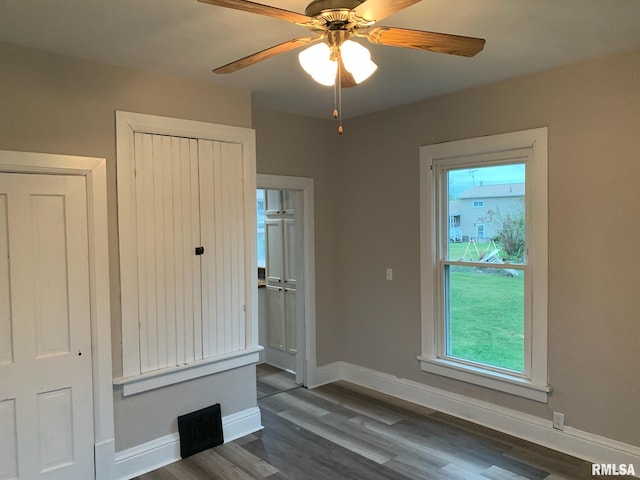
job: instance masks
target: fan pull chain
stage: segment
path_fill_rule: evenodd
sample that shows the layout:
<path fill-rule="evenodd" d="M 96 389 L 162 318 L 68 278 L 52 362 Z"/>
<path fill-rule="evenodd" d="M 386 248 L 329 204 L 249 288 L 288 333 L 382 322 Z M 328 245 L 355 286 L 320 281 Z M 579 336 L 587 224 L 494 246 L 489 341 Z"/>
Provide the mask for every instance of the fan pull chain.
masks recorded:
<path fill-rule="evenodd" d="M 338 117 L 337 102 L 337 82 L 334 82 L 333 97 L 334 95 L 334 106 L 333 113 L 332 115 L 334 119 L 337 119 Z"/>
<path fill-rule="evenodd" d="M 338 58 L 337 82 L 334 82 L 334 103 L 333 118 L 337 118 L 339 123 L 338 130 L 338 134 L 343 134 L 342 119 L 342 106 L 341 104 L 342 100 L 341 77 L 341 59 L 339 55 Z"/>
<path fill-rule="evenodd" d="M 338 121 L 339 123 L 338 130 L 338 134 L 343 134 L 342 117 L 342 94 L 341 79 L 339 74 L 338 91 L 338 109 L 339 117 Z"/>

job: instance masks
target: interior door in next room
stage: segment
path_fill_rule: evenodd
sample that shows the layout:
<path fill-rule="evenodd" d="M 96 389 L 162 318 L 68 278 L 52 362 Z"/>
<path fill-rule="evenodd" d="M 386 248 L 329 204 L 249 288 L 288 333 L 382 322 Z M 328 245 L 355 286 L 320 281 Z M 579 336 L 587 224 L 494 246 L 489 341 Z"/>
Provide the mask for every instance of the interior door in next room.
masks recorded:
<path fill-rule="evenodd" d="M 298 257 L 300 253 L 299 233 L 301 224 L 299 217 L 299 192 L 291 190 L 274 190 L 266 189 L 264 193 L 264 233 L 266 286 L 262 294 L 264 298 L 264 315 L 261 319 L 263 335 L 261 343 L 265 348 L 265 362 L 269 364 L 288 371 L 298 373 L 300 351 L 298 333 L 302 310 L 299 284 Z"/>
<path fill-rule="evenodd" d="M 94 479 L 91 339 L 86 185 L 84 177 L 0 173 L 0 479 L 40 479 L 47 480 Z"/>

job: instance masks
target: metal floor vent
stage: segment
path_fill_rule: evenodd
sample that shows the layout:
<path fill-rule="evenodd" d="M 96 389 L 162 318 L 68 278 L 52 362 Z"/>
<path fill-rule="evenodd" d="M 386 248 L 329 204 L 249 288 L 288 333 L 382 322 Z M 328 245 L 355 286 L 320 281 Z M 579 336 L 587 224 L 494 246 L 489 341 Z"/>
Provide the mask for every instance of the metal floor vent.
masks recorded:
<path fill-rule="evenodd" d="M 178 425 L 180 441 L 180 452 L 182 459 L 210 448 L 224 443 L 223 434 L 220 404 L 216 404 L 209 407 L 183 415 L 178 417 Z"/>

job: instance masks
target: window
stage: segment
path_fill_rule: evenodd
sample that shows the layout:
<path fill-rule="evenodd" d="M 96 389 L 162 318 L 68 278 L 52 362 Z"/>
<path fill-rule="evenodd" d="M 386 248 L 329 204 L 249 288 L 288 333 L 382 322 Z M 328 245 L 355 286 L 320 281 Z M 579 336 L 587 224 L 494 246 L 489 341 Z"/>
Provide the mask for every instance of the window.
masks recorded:
<path fill-rule="evenodd" d="M 547 383 L 547 130 L 539 129 L 421 147 L 420 154 L 421 182 L 421 279 L 422 311 L 422 353 L 419 357 L 423 370 L 544 402 L 550 389 Z M 459 216 L 461 242 L 452 240 L 450 232 L 450 218 L 454 213 Z M 471 196 L 477 194 L 480 188 L 485 199 L 480 211 Z M 478 178 L 481 186 L 473 186 Z"/>
<path fill-rule="evenodd" d="M 483 201 L 473 201 L 473 207 L 478 208 L 484 207 L 485 206 L 485 202 Z"/>

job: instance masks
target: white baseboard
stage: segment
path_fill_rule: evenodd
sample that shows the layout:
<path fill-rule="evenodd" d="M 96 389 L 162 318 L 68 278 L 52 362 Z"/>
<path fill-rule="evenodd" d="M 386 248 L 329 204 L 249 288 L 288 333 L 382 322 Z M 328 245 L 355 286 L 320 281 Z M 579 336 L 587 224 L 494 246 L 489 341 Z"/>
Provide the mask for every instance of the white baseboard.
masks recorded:
<path fill-rule="evenodd" d="M 115 444 L 115 439 L 111 439 L 99 442 L 94 445 L 95 480 L 112 480 L 114 477 L 113 466 L 114 468 Z"/>
<path fill-rule="evenodd" d="M 113 478 L 120 480 L 126 480 L 138 476 L 174 462 L 180 459 L 179 433 L 173 433 L 120 452 L 115 453 L 115 472 Z M 255 432 L 262 429 L 260 411 L 257 406 L 249 409 L 223 417 L 222 421 L 225 443 Z"/>
<path fill-rule="evenodd" d="M 551 421 L 479 400 L 432 387 L 416 382 L 345 362 L 337 362 L 317 368 L 314 378 L 318 386 L 334 381 L 343 380 L 452 415 L 579 458 L 595 463 L 633 464 L 640 466 L 640 447 L 624 443 L 567 426 L 563 431 L 554 429 Z"/>
<path fill-rule="evenodd" d="M 232 441 L 263 429 L 261 422 L 261 415 L 259 407 L 254 407 L 243 411 L 225 416 L 222 420 L 225 443 Z"/>
<path fill-rule="evenodd" d="M 323 385 L 344 379 L 343 367 L 348 364 L 345 362 L 336 362 L 324 366 L 318 367 L 312 372 L 308 372 L 310 373 L 307 385 L 310 389 L 316 388 Z"/>

